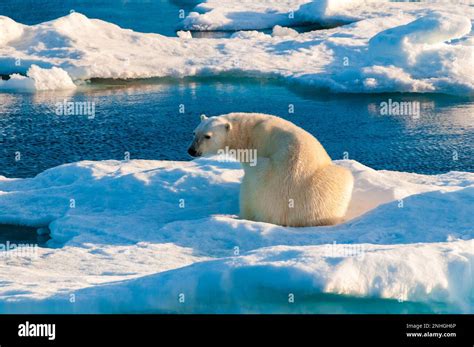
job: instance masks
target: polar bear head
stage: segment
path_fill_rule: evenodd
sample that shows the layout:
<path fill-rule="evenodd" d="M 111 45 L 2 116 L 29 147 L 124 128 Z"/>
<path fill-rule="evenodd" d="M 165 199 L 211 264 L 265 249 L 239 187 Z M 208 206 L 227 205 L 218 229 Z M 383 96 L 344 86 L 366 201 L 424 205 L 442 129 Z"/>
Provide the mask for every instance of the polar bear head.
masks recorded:
<path fill-rule="evenodd" d="M 231 129 L 231 123 L 224 117 L 211 117 L 209 118 L 204 115 L 201 115 L 201 121 L 194 131 L 194 138 L 188 150 L 188 152 L 191 156 L 196 157 L 217 154 L 220 149 L 223 149 L 226 143 L 228 133 Z"/>

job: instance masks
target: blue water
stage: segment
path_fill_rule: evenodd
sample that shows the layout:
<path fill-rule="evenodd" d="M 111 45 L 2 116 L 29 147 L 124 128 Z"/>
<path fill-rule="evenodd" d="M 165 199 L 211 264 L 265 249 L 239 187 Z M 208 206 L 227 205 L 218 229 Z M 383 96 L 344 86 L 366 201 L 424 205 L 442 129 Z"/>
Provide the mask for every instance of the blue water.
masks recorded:
<path fill-rule="evenodd" d="M 288 119 L 315 135 L 335 160 L 347 156 L 373 168 L 433 174 L 453 170 L 474 171 L 474 100 L 450 96 L 409 94 L 355 95 L 328 94 L 271 79 L 245 79 L 237 77 L 184 79 L 182 80 L 160 79 L 136 81 L 95 81 L 89 86 L 72 93 L 56 92 L 26 93 L 0 93 L 0 175 L 11 177 L 31 177 L 48 168 L 62 164 L 82 160 L 124 159 L 125 152 L 130 152 L 131 158 L 175 160 L 189 160 L 186 150 L 200 114 L 215 115 L 237 111 L 270 113 Z M 6 15 L 22 23 L 34 24 L 68 14 L 71 9 L 94 18 L 100 18 L 140 32 L 155 32 L 174 37 L 179 20 L 179 8 L 188 12 L 193 6 L 193 1 L 147 1 L 37 0 L 23 1 L 3 0 L 0 4 L 0 15 Z M 421 116 L 380 116 L 380 103 L 389 99 L 396 101 L 418 101 L 421 105 Z M 58 116 L 55 112 L 55 103 L 65 101 L 90 101 L 96 104 L 95 119 L 90 119 L 86 116 Z M 294 105 L 294 113 L 289 112 L 290 105 Z M 184 112 L 180 113 L 180 105 L 184 105 Z"/>
<path fill-rule="evenodd" d="M 180 20 L 180 9 L 186 14 L 200 1 L 188 0 L 21 0 L 1 0 L 0 5 L 0 15 L 8 16 L 18 22 L 30 25 L 52 20 L 68 14 L 72 11 L 81 13 L 90 18 L 98 18 L 135 31 L 158 33 L 169 36 L 176 36 L 175 30 Z"/>

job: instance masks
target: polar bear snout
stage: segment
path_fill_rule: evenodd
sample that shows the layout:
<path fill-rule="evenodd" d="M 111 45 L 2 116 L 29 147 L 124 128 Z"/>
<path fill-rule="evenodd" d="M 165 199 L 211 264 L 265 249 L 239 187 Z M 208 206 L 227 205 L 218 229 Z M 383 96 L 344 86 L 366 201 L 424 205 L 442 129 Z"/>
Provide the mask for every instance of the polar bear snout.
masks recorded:
<path fill-rule="evenodd" d="M 187 151 L 189 155 L 193 157 L 197 157 L 201 156 L 201 152 L 198 150 L 199 146 L 198 139 L 195 137 L 191 143 Z"/>
<path fill-rule="evenodd" d="M 200 154 L 198 151 L 197 152 L 193 146 L 190 146 L 187 152 L 188 152 L 189 155 L 193 157 L 197 157 L 201 156 L 201 152 Z"/>
<path fill-rule="evenodd" d="M 203 154 L 198 150 L 196 149 L 197 145 L 197 141 L 194 140 L 190 146 L 187 151 L 190 156 L 195 157 L 199 157 Z"/>

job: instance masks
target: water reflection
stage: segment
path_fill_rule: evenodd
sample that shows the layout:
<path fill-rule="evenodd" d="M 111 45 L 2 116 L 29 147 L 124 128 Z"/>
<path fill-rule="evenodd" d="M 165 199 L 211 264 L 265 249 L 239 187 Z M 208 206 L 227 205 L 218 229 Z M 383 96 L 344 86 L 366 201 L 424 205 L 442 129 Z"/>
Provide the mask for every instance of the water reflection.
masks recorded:
<path fill-rule="evenodd" d="M 408 129 L 416 130 L 422 127 L 428 127 L 433 131 L 444 133 L 461 134 L 467 131 L 473 131 L 474 127 L 474 103 L 471 102 L 463 104 L 446 106 L 446 100 L 439 101 L 435 100 L 439 97 L 433 95 L 430 99 L 423 96 L 413 97 L 415 96 L 405 96 L 394 100 L 401 102 L 418 102 L 420 109 L 419 113 L 409 114 L 398 114 L 394 113 L 384 114 L 381 111 L 381 105 L 385 100 L 379 103 L 371 102 L 367 105 L 367 110 L 369 114 L 375 117 L 390 117 L 396 120 L 403 122 L 404 126 Z"/>

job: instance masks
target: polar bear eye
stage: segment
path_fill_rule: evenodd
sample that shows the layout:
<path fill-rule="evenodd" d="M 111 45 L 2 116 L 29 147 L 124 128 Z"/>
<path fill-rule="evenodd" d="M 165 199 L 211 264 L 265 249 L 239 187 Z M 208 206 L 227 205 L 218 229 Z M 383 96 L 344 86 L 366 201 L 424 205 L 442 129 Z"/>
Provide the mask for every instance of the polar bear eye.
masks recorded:
<path fill-rule="evenodd" d="M 204 135 L 205 139 L 209 139 L 212 137 L 209 135 Z"/>

